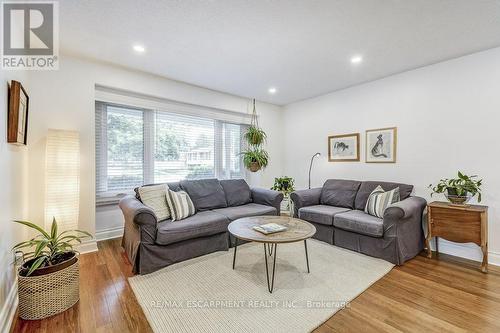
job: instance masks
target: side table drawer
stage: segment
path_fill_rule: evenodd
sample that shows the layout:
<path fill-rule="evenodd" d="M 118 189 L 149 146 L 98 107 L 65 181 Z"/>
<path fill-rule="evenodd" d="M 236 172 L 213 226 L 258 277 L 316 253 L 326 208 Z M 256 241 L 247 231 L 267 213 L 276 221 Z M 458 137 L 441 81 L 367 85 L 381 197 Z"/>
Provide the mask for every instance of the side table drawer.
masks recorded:
<path fill-rule="evenodd" d="M 481 216 L 479 212 L 469 212 L 443 208 L 434 208 L 431 209 L 431 221 L 432 235 L 446 239 L 451 241 L 463 243 L 467 242 L 471 242 L 481 245 Z"/>

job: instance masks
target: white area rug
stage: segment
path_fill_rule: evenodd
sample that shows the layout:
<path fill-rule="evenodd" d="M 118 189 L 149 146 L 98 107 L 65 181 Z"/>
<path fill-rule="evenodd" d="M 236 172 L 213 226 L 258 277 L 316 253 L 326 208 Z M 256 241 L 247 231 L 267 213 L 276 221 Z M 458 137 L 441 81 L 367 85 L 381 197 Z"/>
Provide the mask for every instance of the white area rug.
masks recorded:
<path fill-rule="evenodd" d="M 313 330 L 391 270 L 394 265 L 385 261 L 336 247 L 314 240 L 308 240 L 308 246 L 311 274 L 307 273 L 303 242 L 278 245 L 275 284 L 273 294 L 268 293 L 265 273 L 263 245 L 254 243 L 238 246 L 236 268 L 232 270 L 233 249 L 227 252 L 218 252 L 170 266 L 151 274 L 129 278 L 130 284 L 153 330 L 157 332 L 305 332 Z"/>

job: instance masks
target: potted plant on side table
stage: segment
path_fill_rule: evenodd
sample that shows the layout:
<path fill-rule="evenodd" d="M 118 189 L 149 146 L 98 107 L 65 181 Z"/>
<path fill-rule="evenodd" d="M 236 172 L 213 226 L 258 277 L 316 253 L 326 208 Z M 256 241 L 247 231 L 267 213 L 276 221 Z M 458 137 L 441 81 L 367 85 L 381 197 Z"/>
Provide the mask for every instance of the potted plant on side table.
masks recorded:
<path fill-rule="evenodd" d="M 58 232 L 57 222 L 54 217 L 49 233 L 36 224 L 25 221 L 14 221 L 37 231 L 40 234 L 29 240 L 15 245 L 12 249 L 23 254 L 23 263 L 19 269 L 18 277 L 19 315 L 22 319 L 31 320 L 42 319 L 62 312 L 73 306 L 79 299 L 79 269 L 78 254 L 73 248 L 74 244 L 81 243 L 83 239 L 92 238 L 91 234 L 85 231 L 77 230 Z"/>
<path fill-rule="evenodd" d="M 457 172 L 457 178 L 450 179 L 446 178 L 440 180 L 436 185 L 430 184 L 429 187 L 432 191 L 431 196 L 435 193 L 443 193 L 448 200 L 453 204 L 458 205 L 464 205 L 473 197 L 477 195 L 478 202 L 481 202 L 481 193 L 482 179 L 478 180 L 476 175 L 468 176 L 459 171 Z"/>
<path fill-rule="evenodd" d="M 291 212 L 291 208 L 289 195 L 295 190 L 294 187 L 294 182 L 293 178 L 285 176 L 283 177 L 275 178 L 275 181 L 273 187 L 271 187 L 272 190 L 279 191 L 283 193 L 284 197 L 282 203 L 282 210 L 286 211 Z"/>

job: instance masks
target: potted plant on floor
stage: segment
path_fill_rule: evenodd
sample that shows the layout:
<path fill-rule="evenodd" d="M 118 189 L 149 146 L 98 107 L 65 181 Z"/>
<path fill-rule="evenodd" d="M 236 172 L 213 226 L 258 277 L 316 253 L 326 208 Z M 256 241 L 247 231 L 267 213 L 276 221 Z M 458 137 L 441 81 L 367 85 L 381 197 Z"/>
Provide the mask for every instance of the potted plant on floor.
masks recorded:
<path fill-rule="evenodd" d="M 476 175 L 470 176 L 466 175 L 459 171 L 457 172 L 457 178 L 449 179 L 441 179 L 436 185 L 430 184 L 429 187 L 432 191 L 431 196 L 435 193 L 443 193 L 452 204 L 464 205 L 473 197 L 477 195 L 478 202 L 481 202 L 481 193 L 482 179 L 478 180 Z"/>
<path fill-rule="evenodd" d="M 62 312 L 73 306 L 79 299 L 79 269 L 78 254 L 73 248 L 74 244 L 81 243 L 83 239 L 92 238 L 92 235 L 85 231 L 77 230 L 58 232 L 57 222 L 54 218 L 51 226 L 51 230 L 47 232 L 37 225 L 26 221 L 13 221 L 37 231 L 38 235 L 27 241 L 14 245 L 13 250 L 23 253 L 23 263 L 19 269 L 18 276 L 19 316 L 24 319 L 33 320 L 45 318 Z"/>
<path fill-rule="evenodd" d="M 295 190 L 294 187 L 294 182 L 293 178 L 285 176 L 283 177 L 275 178 L 274 185 L 270 189 L 282 192 L 284 197 L 282 203 L 282 210 L 286 210 L 290 211 L 290 202 L 289 195 Z"/>

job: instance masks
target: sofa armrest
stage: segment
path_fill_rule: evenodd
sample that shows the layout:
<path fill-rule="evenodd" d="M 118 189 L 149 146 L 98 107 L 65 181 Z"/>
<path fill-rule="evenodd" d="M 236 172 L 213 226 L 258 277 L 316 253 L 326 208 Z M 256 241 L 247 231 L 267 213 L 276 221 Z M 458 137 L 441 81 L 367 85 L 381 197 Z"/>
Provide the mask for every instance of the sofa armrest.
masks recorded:
<path fill-rule="evenodd" d="M 138 241 L 142 243 L 152 244 L 155 242 L 157 230 L 157 218 L 152 209 L 146 206 L 139 200 L 133 196 L 126 196 L 120 200 L 119 205 L 123 213 L 125 221 L 124 232 L 122 243 L 137 243 Z M 134 244 L 135 248 L 133 252 L 136 253 L 136 248 L 137 244 Z M 129 254 L 129 259 L 131 258 L 131 254 Z M 133 256 L 135 259 L 135 254 Z"/>
<path fill-rule="evenodd" d="M 384 225 L 386 220 L 389 221 L 394 221 L 407 220 L 413 217 L 422 218 L 422 215 L 427 203 L 425 199 L 420 197 L 415 196 L 411 196 L 406 199 L 393 204 L 385 210 L 384 215 Z"/>
<path fill-rule="evenodd" d="M 312 188 L 314 189 L 299 190 L 295 191 L 290 194 L 290 197 L 293 202 L 294 210 L 294 217 L 298 217 L 298 211 L 300 208 L 315 205 L 319 205 L 321 196 L 322 188 Z"/>
<path fill-rule="evenodd" d="M 281 203 L 283 199 L 283 193 L 277 191 L 261 188 L 251 188 L 252 195 L 252 199 L 254 203 L 261 204 L 274 207 L 277 211 L 277 215 L 280 215 L 280 209 Z"/>
<path fill-rule="evenodd" d="M 136 224 L 140 226 L 154 226 L 156 229 L 157 222 L 157 218 L 153 210 L 145 205 L 136 198 L 132 196 L 126 196 L 120 200 L 119 205 L 123 213 L 124 217 L 126 221 L 132 221 Z"/>

